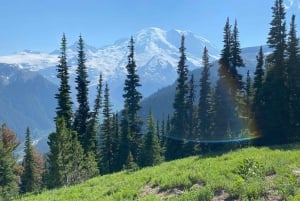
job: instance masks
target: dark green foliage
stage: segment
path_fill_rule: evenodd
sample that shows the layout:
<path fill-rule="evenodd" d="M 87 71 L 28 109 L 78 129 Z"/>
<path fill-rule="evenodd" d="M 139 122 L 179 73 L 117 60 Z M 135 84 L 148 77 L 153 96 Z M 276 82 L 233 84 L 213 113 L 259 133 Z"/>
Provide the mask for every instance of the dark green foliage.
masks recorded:
<path fill-rule="evenodd" d="M 64 118 L 68 128 L 71 128 L 73 114 L 72 113 L 72 103 L 73 105 L 71 98 L 71 89 L 69 83 L 68 84 L 69 77 L 66 52 L 67 46 L 65 34 L 63 34 L 61 45 L 61 54 L 59 58 L 59 63 L 57 66 L 57 78 L 60 79 L 60 84 L 58 89 L 58 93 L 54 96 L 57 100 L 56 117 L 56 119 L 60 118 Z"/>
<path fill-rule="evenodd" d="M 237 26 L 237 20 L 235 20 L 235 22 L 233 30 L 230 36 L 231 37 L 230 46 L 230 50 L 231 54 L 230 63 L 231 63 L 230 70 L 231 75 L 235 81 L 236 86 L 238 90 L 241 90 L 243 86 L 242 75 L 239 74 L 237 70 L 237 67 L 244 67 L 245 65 L 241 56 L 241 50 L 239 40 L 239 34 Z"/>
<path fill-rule="evenodd" d="M 209 62 L 208 52 L 206 46 L 204 49 L 202 60 L 202 64 L 203 66 L 200 81 L 200 92 L 199 97 L 200 95 L 198 106 L 198 135 L 197 139 L 210 139 L 211 135 L 211 122 L 212 118 L 211 113 L 211 86 L 209 77 L 210 75 L 210 69 L 211 65 Z"/>
<path fill-rule="evenodd" d="M 124 91 L 123 98 L 124 96 L 124 110 L 122 113 L 123 115 L 121 123 L 122 125 L 122 135 L 121 140 L 126 140 L 121 142 L 120 151 L 124 157 L 119 160 L 124 162 L 128 157 L 129 151 L 131 152 L 134 160 L 137 161 L 137 156 L 138 148 L 140 144 L 141 132 L 142 121 L 137 112 L 141 109 L 140 102 L 142 98 L 141 93 L 136 89 L 141 86 L 140 81 L 139 75 L 137 73 L 137 69 L 134 57 L 134 43 L 133 38 L 131 38 L 129 48 L 128 63 L 126 67 L 127 71 L 127 75 L 125 80 Z M 129 144 L 127 145 L 124 144 L 129 142 Z"/>
<path fill-rule="evenodd" d="M 116 154 L 117 153 L 113 153 L 113 136 L 114 134 L 112 117 L 111 110 L 111 105 L 109 97 L 109 89 L 107 84 L 105 85 L 104 96 L 103 117 L 103 122 L 101 126 L 101 135 L 100 156 L 101 154 L 100 163 L 100 169 L 102 174 L 112 173 L 114 168 L 113 169 L 114 161 L 113 163 L 114 154 Z"/>
<path fill-rule="evenodd" d="M 88 146 L 89 151 L 93 151 L 96 155 L 97 149 L 96 147 L 97 143 L 97 132 L 99 124 L 99 111 L 101 110 L 102 106 L 102 89 L 103 81 L 102 74 L 100 74 L 98 83 L 97 88 L 97 93 L 95 101 L 93 110 L 90 115 L 90 119 L 88 121 Z"/>
<path fill-rule="evenodd" d="M 180 54 L 180 58 L 178 63 L 177 72 L 178 73 L 177 84 L 174 103 L 173 102 L 174 113 L 171 124 L 172 124 L 170 135 L 167 141 L 166 152 L 166 160 L 170 160 L 182 157 L 183 153 L 182 154 L 183 144 L 183 139 L 188 135 L 187 128 L 187 107 L 186 98 L 188 94 L 188 82 L 187 84 L 188 76 L 188 69 L 186 63 L 186 58 L 184 42 L 185 38 L 182 34 L 181 41 L 181 45 L 179 49 Z"/>
<path fill-rule="evenodd" d="M 261 129 L 264 136 L 264 142 L 269 144 L 278 143 L 285 143 L 288 141 L 288 137 L 289 115 L 288 100 L 287 75 L 286 77 L 287 71 L 285 61 L 286 38 L 285 21 L 285 14 L 283 2 L 282 0 L 276 0 L 273 8 L 272 6 L 273 14 L 273 18 L 271 22 L 271 28 L 269 32 L 268 43 L 269 47 L 273 48 L 274 50 L 271 55 L 267 58 L 266 62 L 268 66 L 267 73 L 262 89 L 262 98 L 263 104 L 262 111 L 262 115 L 264 118 L 264 122 L 265 123 L 261 124 Z"/>
<path fill-rule="evenodd" d="M 247 122 L 248 124 L 251 116 L 251 110 L 252 94 L 252 87 L 250 74 L 248 69 L 246 77 L 245 90 L 245 115 L 247 119 Z"/>
<path fill-rule="evenodd" d="M 264 68 L 263 70 L 264 62 L 264 56 L 263 52 L 262 47 L 260 47 L 258 55 L 256 56 L 257 62 L 256 68 L 254 73 L 253 92 L 253 100 L 251 108 L 252 109 L 252 113 L 254 120 L 255 128 L 251 129 L 254 133 L 255 129 L 260 129 L 262 126 L 264 117 L 263 116 L 262 109 L 263 105 L 262 96 L 262 90 L 264 75 Z M 261 132 L 260 130 L 256 130 L 256 132 Z"/>
<path fill-rule="evenodd" d="M 86 61 L 86 56 L 84 50 L 84 43 L 82 38 L 80 35 L 78 43 L 78 65 L 76 70 L 76 74 L 77 76 L 75 79 L 76 84 L 77 96 L 76 94 L 78 104 L 78 108 L 75 114 L 74 123 L 73 128 L 74 126 L 74 130 L 78 133 L 78 139 L 86 153 L 89 149 L 89 139 L 91 139 L 90 133 L 88 131 L 88 126 L 87 128 L 89 117 L 89 113 L 88 92 L 88 86 L 89 82 L 87 79 L 88 75 L 87 72 L 87 68 L 85 63 Z"/>
<path fill-rule="evenodd" d="M 157 134 L 157 129 L 156 131 L 154 120 L 152 114 L 150 110 L 148 118 L 146 134 L 144 134 L 143 138 L 143 142 L 141 148 L 139 156 L 139 166 L 142 167 L 151 166 L 156 165 L 162 162 L 162 152 Z"/>
<path fill-rule="evenodd" d="M 290 129 L 290 140 L 299 139 L 300 126 L 300 69 L 300 59 L 299 55 L 300 51 L 299 46 L 299 40 L 297 37 L 295 21 L 295 15 L 293 15 L 292 18 L 290 26 L 290 30 L 288 35 L 287 52 L 287 68 L 288 86 L 289 92 L 288 90 L 289 102 L 289 117 L 290 121 L 289 125 Z"/>
<path fill-rule="evenodd" d="M 221 57 L 219 61 L 220 66 L 218 71 L 219 79 L 217 80 L 215 92 L 215 115 L 214 126 L 215 130 L 214 131 L 215 139 L 225 139 L 238 137 L 240 133 L 243 126 L 238 113 L 238 108 L 242 101 L 240 97 L 241 81 L 242 77 L 238 73 L 236 68 L 241 66 L 243 63 L 239 54 L 240 54 L 238 38 L 237 24 L 235 23 L 234 31 L 235 32 L 231 33 L 231 27 L 229 23 L 228 17 L 224 29 L 224 38 L 223 42 L 224 44 L 223 48 L 221 52 Z"/>
<path fill-rule="evenodd" d="M 67 128 L 64 119 L 57 119 L 56 128 L 56 132 L 50 134 L 48 140 L 48 144 L 50 149 L 47 160 L 48 164 L 48 173 L 47 177 L 48 187 L 51 188 L 58 187 L 64 185 L 71 185 L 82 181 L 95 175 L 93 172 L 97 171 L 96 165 L 92 165 L 94 161 L 90 161 L 91 155 L 85 159 L 83 149 L 77 138 L 77 133 Z M 91 170 L 92 173 L 85 169 L 85 166 L 89 167 L 94 166 L 96 167 Z"/>
<path fill-rule="evenodd" d="M 113 132 L 112 143 L 113 163 L 112 167 L 113 167 L 112 171 L 115 172 L 121 170 L 122 168 L 120 165 L 120 160 L 119 162 L 120 154 L 119 150 L 120 142 L 120 134 L 119 117 L 118 113 L 117 111 L 114 115 L 113 113 L 112 122 L 113 126 L 112 128 Z"/>
<path fill-rule="evenodd" d="M 188 83 L 188 88 L 189 86 L 188 93 L 188 94 L 186 98 L 187 119 L 186 121 L 188 122 L 186 130 L 187 130 L 187 134 L 185 138 L 188 139 L 184 141 L 183 149 L 182 151 L 184 152 L 183 156 L 189 156 L 194 154 L 195 152 L 195 144 L 196 143 L 192 142 L 195 138 L 196 140 L 197 123 L 196 112 L 196 108 L 194 104 L 195 100 L 195 89 L 194 76 L 195 75 L 191 74 L 191 77 Z"/>
<path fill-rule="evenodd" d="M 23 160 L 22 165 L 24 169 L 23 173 L 21 176 L 21 189 L 20 189 L 22 193 L 31 192 L 36 191 L 38 187 L 36 185 L 36 181 L 35 172 L 36 170 L 34 157 L 33 148 L 31 144 L 30 130 L 27 127 L 26 134 L 26 139 L 24 148 L 24 152 L 25 154 Z"/>
<path fill-rule="evenodd" d="M 0 200 L 8 201 L 12 200 L 16 196 L 18 192 L 18 188 L 17 179 L 15 174 L 15 170 L 17 165 L 16 160 L 13 153 L 16 149 L 19 144 L 16 140 L 16 136 L 14 132 L 8 129 L 6 125 L 4 123 L 1 128 L 0 139 L 0 192 Z"/>

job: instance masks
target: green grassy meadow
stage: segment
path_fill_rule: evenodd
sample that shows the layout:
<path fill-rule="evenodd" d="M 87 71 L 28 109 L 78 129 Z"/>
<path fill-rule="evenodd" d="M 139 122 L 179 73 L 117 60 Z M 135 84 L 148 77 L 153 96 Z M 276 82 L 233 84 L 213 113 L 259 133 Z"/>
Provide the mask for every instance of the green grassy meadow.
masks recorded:
<path fill-rule="evenodd" d="M 245 201 L 250 200 L 256 201 L 263 200 L 279 200 L 300 201 L 300 143 L 278 147 L 265 148 L 267 147 L 257 148 L 251 147 L 218 155 L 202 156 L 196 156 L 170 162 L 166 162 L 158 166 L 146 168 L 133 172 L 125 171 L 109 175 L 97 177 L 80 184 L 53 190 L 47 190 L 37 194 L 25 195 L 15 200 L 28 201 L 98 201 L 141 200 L 147 201 L 160 200 L 180 200 L 184 201 L 195 200 L 204 201 L 215 200 L 241 200 Z"/>

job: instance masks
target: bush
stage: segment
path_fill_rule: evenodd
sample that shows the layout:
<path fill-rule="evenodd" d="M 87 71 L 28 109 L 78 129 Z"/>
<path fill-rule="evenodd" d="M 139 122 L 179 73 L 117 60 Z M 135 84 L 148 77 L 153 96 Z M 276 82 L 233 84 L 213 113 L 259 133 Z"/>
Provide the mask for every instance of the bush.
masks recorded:
<path fill-rule="evenodd" d="M 261 164 L 253 159 L 249 158 L 246 158 L 240 163 L 235 171 L 235 173 L 236 173 L 242 177 L 242 178 L 246 180 L 253 177 L 261 177 L 263 174 L 263 168 Z"/>

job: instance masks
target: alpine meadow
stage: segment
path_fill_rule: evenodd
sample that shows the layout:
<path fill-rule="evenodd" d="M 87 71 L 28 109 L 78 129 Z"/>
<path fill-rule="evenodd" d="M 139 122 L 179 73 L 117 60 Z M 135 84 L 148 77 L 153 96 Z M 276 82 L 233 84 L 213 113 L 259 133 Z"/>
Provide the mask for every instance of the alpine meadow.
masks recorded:
<path fill-rule="evenodd" d="M 241 24 L 238 17 L 234 18 L 228 14 L 223 20 L 223 29 L 218 27 L 223 36 L 220 49 L 204 37 L 185 31 L 174 29 L 167 31 L 155 27 L 145 28 L 128 38 L 118 40 L 112 45 L 98 49 L 86 44 L 84 29 L 79 35 L 74 45 L 69 45 L 68 31 L 62 33 L 58 50 L 48 53 L 35 52 L 28 50 L 8 55 L 0 55 L 0 121 L 2 125 L 0 129 L 0 201 L 19 201 L 132 200 L 269 201 L 300 201 L 300 46 L 296 15 L 290 12 L 292 7 L 299 12 L 300 1 L 273 0 L 269 13 L 268 32 L 255 34 L 266 35 L 265 42 L 257 46 L 243 48 L 240 31 Z M 135 21 L 128 24 L 128 28 L 134 25 Z M 144 15 L 140 12 L 142 22 Z"/>

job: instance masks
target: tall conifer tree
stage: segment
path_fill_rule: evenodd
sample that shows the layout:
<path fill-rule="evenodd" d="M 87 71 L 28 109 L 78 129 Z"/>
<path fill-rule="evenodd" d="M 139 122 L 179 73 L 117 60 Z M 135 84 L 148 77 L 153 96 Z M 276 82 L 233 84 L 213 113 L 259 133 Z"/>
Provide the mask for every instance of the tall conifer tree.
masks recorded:
<path fill-rule="evenodd" d="M 107 83 L 106 83 L 104 91 L 104 96 L 103 117 L 103 122 L 101 126 L 101 144 L 100 153 L 101 157 L 100 162 L 100 169 L 102 174 L 105 174 L 113 172 L 113 164 L 114 166 L 113 158 L 113 154 L 114 154 L 112 149 L 113 143 L 113 132 L 114 132 L 112 123 L 111 105 L 109 97 L 109 89 Z"/>
<path fill-rule="evenodd" d="M 89 118 L 89 114 L 90 110 L 88 100 L 88 86 L 89 82 L 87 79 L 88 75 L 87 73 L 86 60 L 86 56 L 84 50 L 84 42 L 81 35 L 80 35 L 78 43 L 78 65 L 76 71 L 76 75 L 75 81 L 77 85 L 76 87 L 77 93 L 76 97 L 77 95 L 78 108 L 75 114 L 74 123 L 74 129 L 78 134 L 78 138 L 85 152 L 89 151 L 89 144 L 90 134 L 88 131 L 87 127 Z"/>
<path fill-rule="evenodd" d="M 210 112 L 211 103 L 211 99 L 210 92 L 211 94 L 210 73 L 210 69 L 211 65 L 209 61 L 209 57 L 207 48 L 205 46 L 203 53 L 202 60 L 202 64 L 203 66 L 200 81 L 200 90 L 198 108 L 198 135 L 197 140 L 204 139 L 209 139 L 211 134 L 211 122 L 212 118 Z"/>
<path fill-rule="evenodd" d="M 72 122 L 72 118 L 73 114 L 72 109 L 71 90 L 71 88 L 68 82 L 69 81 L 69 77 L 67 61 L 67 53 L 66 55 L 67 47 L 67 41 L 65 35 L 66 34 L 63 34 L 61 43 L 61 47 L 60 51 L 61 51 L 59 58 L 59 63 L 57 66 L 57 77 L 60 81 L 60 86 L 59 84 L 58 93 L 54 96 L 57 100 L 56 116 L 55 119 L 62 118 L 64 118 L 66 122 L 68 128 L 71 128 Z"/>
<path fill-rule="evenodd" d="M 290 26 L 290 30 L 288 35 L 287 52 L 287 70 L 288 86 L 289 104 L 290 134 L 290 140 L 296 139 L 300 138 L 299 131 L 300 133 L 300 126 L 299 128 L 300 122 L 300 57 L 299 38 L 297 38 L 297 35 L 295 21 L 295 15 L 293 15 L 291 21 Z"/>
<path fill-rule="evenodd" d="M 122 124 L 122 131 L 123 139 L 130 142 L 129 146 L 129 150 L 128 149 L 127 145 L 122 146 L 125 150 L 123 160 L 124 161 L 124 157 L 128 158 L 129 152 L 130 151 L 134 160 L 137 161 L 137 156 L 138 148 L 140 143 L 141 135 L 141 129 L 142 123 L 141 119 L 138 114 L 141 107 L 140 102 L 142 98 L 142 94 L 138 91 L 138 87 L 141 87 L 139 75 L 137 73 L 137 68 L 134 57 L 134 41 L 131 36 L 129 47 L 128 63 L 126 67 L 127 71 L 127 74 L 125 82 L 124 91 L 123 98 L 124 96 L 124 105 Z M 126 143 L 125 141 L 120 143 Z"/>
<path fill-rule="evenodd" d="M 25 153 L 22 164 L 24 171 L 22 175 L 21 176 L 21 192 L 23 193 L 28 192 L 32 192 L 36 190 L 37 190 L 35 174 L 36 169 L 35 164 L 34 157 L 33 148 L 31 144 L 31 139 L 30 132 L 29 128 L 27 128 L 26 133 L 26 137 L 24 149 L 24 153 Z"/>
<path fill-rule="evenodd" d="M 273 14 L 273 18 L 271 22 L 271 27 L 269 33 L 268 41 L 267 42 L 270 48 L 274 48 L 272 54 L 268 56 L 266 62 L 268 66 L 267 73 L 263 86 L 262 91 L 263 95 L 262 100 L 264 104 L 262 109 L 264 120 L 261 128 L 264 136 L 265 143 L 271 144 L 284 143 L 288 142 L 289 116 L 288 100 L 287 75 L 286 77 L 287 72 L 285 60 L 286 41 L 285 12 L 284 5 L 282 0 L 275 0 L 275 4 L 272 8 Z"/>
<path fill-rule="evenodd" d="M 187 109 L 186 98 L 188 94 L 188 69 L 186 64 L 185 43 L 185 38 L 182 34 L 181 41 L 181 45 L 179 49 L 180 56 L 177 68 L 177 72 L 178 74 L 176 91 L 174 103 L 173 102 L 174 114 L 172 120 L 172 128 L 169 139 L 167 140 L 166 155 L 166 160 L 170 160 L 182 157 L 184 153 L 182 153 L 183 147 L 183 141 L 187 135 Z"/>

